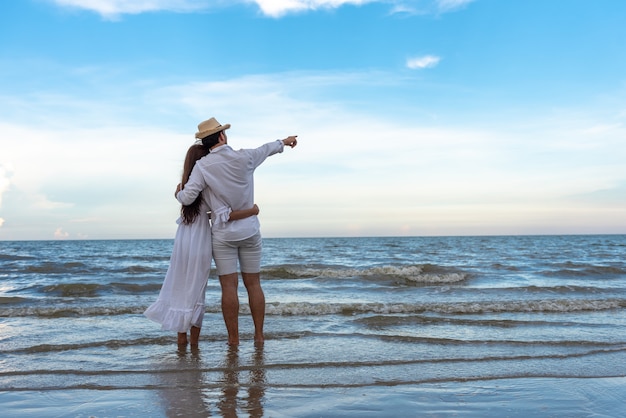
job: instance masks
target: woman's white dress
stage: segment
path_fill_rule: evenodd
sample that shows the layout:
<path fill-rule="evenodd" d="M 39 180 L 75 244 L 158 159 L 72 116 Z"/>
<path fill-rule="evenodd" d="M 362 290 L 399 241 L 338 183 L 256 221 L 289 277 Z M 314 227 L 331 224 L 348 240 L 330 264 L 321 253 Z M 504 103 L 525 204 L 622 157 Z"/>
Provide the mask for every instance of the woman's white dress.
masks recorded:
<path fill-rule="evenodd" d="M 143 313 L 147 318 L 161 324 L 163 330 L 186 332 L 190 330 L 191 326 L 201 327 L 205 311 L 205 292 L 212 261 L 212 246 L 210 221 L 207 213 L 210 209 L 203 198 L 200 213 L 192 224 L 188 225 L 182 223 L 182 218 L 177 219 L 178 227 L 176 233 L 169 267 L 157 300 Z"/>

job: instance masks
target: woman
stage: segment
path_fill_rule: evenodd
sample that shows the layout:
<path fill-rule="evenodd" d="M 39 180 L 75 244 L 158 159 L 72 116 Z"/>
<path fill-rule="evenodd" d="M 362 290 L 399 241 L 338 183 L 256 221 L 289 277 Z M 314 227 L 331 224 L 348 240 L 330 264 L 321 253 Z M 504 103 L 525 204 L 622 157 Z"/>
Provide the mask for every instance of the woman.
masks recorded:
<path fill-rule="evenodd" d="M 203 192 L 191 205 L 181 207 L 181 216 L 177 221 L 178 227 L 176 233 L 169 267 L 157 300 L 143 313 L 147 318 L 161 324 L 163 329 L 178 332 L 178 346 L 186 346 L 188 342 L 193 346 L 197 346 L 205 310 L 205 292 L 212 261 L 212 249 L 211 230 L 208 201 Z M 198 143 L 190 147 L 185 158 L 182 181 L 177 187 L 176 193 L 184 187 L 196 162 L 210 152 L 209 148 Z M 229 220 L 242 219 L 259 213 L 258 207 L 255 205 L 249 209 L 231 212 Z M 188 341 L 187 332 L 191 333 Z"/>

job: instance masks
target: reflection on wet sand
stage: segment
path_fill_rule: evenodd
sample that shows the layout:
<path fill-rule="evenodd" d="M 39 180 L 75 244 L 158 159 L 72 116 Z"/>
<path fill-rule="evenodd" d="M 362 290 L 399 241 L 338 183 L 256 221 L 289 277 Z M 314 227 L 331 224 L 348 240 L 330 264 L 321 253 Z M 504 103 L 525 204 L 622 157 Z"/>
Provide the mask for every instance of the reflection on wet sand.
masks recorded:
<path fill-rule="evenodd" d="M 166 416 L 171 417 L 197 417 L 220 416 L 230 418 L 235 418 L 239 415 L 256 418 L 264 416 L 263 405 L 267 383 L 263 347 L 259 346 L 249 355 L 242 355 L 237 347 L 228 347 L 222 364 L 216 364 L 214 356 L 201 356 L 198 348 L 189 349 L 182 346 L 177 352 L 175 358 L 169 357 L 170 361 L 161 359 L 159 377 L 160 394 Z"/>
<path fill-rule="evenodd" d="M 257 346 L 253 354 L 251 364 L 248 368 L 240 365 L 238 347 L 229 347 L 226 356 L 225 366 L 222 381 L 222 389 L 221 398 L 218 404 L 218 409 L 223 417 L 237 417 L 237 413 L 239 405 L 240 374 L 247 370 L 249 375 L 247 395 L 243 400 L 241 407 L 242 411 L 251 417 L 263 417 L 263 399 L 265 395 L 266 379 L 263 350 L 263 346 Z"/>
<path fill-rule="evenodd" d="M 250 382 L 248 392 L 247 407 L 250 417 L 262 417 L 264 413 L 263 404 L 267 382 L 266 379 L 266 371 L 264 357 L 263 346 L 255 347 L 255 351 L 253 357 L 252 367 L 250 370 Z"/>
<path fill-rule="evenodd" d="M 162 387 L 160 395 L 164 403 L 165 413 L 167 417 L 180 417 L 182 416 L 194 418 L 206 417 L 211 416 L 209 406 L 205 401 L 203 394 L 203 381 L 200 352 L 197 348 L 191 349 L 188 356 L 187 347 L 180 347 L 176 353 L 177 357 L 173 368 L 171 363 L 164 372 L 159 373 Z"/>

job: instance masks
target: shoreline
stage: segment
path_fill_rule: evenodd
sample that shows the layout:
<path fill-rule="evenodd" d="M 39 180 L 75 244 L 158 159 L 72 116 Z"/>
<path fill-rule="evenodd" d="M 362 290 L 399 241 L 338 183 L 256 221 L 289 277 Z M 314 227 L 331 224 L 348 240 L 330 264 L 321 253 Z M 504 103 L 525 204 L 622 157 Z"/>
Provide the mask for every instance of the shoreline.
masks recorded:
<path fill-rule="evenodd" d="M 189 417 L 212 416 L 301 417 L 378 417 L 421 416 L 506 417 L 576 417 L 597 416 L 616 417 L 623 412 L 623 400 L 626 377 L 608 378 L 528 378 L 480 380 L 465 382 L 430 383 L 415 385 L 398 385 L 331 388 L 304 388 L 264 385 L 242 385 L 223 382 L 220 389 L 190 386 L 179 380 L 180 385 L 167 388 L 115 389 L 106 388 L 45 391 L 1 391 L 0 398 L 5 416 L 36 417 L 137 417 L 141 416 L 162 417 L 177 415 Z M 189 371 L 178 377 L 183 380 L 198 378 L 195 371 Z"/>

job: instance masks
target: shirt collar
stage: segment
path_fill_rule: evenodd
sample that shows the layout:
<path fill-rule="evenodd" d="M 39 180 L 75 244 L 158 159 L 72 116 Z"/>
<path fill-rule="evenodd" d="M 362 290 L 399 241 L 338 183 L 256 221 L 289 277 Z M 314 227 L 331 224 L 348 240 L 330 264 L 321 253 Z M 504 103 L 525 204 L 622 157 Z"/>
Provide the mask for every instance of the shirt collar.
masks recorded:
<path fill-rule="evenodd" d="M 231 148 L 228 144 L 224 144 L 210 151 L 212 152 L 209 152 L 213 154 L 219 152 L 225 149 L 229 149 Z"/>

